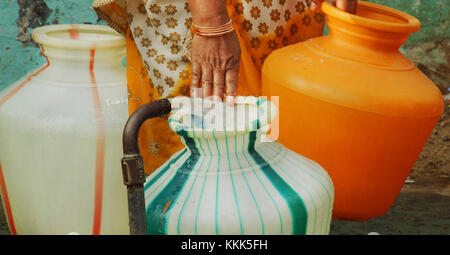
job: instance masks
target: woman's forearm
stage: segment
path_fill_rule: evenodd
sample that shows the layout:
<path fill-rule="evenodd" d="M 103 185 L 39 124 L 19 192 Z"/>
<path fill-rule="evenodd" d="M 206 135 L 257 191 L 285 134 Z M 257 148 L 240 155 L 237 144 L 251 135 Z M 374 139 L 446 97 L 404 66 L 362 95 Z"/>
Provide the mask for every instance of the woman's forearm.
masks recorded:
<path fill-rule="evenodd" d="M 229 18 L 225 2 L 225 0 L 187 0 L 191 11 L 194 24 L 201 26 L 217 26 L 222 25 L 229 21 Z"/>

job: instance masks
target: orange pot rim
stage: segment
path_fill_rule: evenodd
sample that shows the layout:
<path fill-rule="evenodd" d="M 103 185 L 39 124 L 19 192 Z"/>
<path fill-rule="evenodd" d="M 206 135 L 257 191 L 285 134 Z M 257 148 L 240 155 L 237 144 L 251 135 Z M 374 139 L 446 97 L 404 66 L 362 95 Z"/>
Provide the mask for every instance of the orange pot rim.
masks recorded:
<path fill-rule="evenodd" d="M 419 20 L 413 16 L 401 11 L 382 5 L 369 2 L 362 1 L 358 1 L 358 9 L 364 9 L 371 12 L 375 12 L 383 15 L 387 15 L 404 21 L 406 23 L 401 23 L 391 22 L 368 18 L 349 13 L 341 10 L 326 2 L 323 3 L 321 8 L 324 13 L 329 17 L 335 18 L 354 25 L 361 26 L 369 28 L 388 32 L 405 33 L 412 33 L 418 31 L 420 28 L 421 24 Z"/>

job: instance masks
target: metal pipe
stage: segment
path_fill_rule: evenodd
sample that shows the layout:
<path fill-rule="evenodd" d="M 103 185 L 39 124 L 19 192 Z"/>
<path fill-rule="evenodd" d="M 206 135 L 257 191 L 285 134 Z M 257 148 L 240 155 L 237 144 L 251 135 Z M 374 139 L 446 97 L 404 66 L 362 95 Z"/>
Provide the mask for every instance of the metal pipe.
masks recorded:
<path fill-rule="evenodd" d="M 129 216 L 130 235 L 146 235 L 146 225 L 145 204 L 143 183 L 145 182 L 145 174 L 143 158 L 140 154 L 138 143 L 138 136 L 140 128 L 144 122 L 148 119 L 165 115 L 171 112 L 171 105 L 168 99 L 162 99 L 144 105 L 138 108 L 129 118 L 124 128 L 123 135 L 123 148 L 124 156 L 121 161 L 124 184 L 127 185 Z"/>
<path fill-rule="evenodd" d="M 139 130 L 142 124 L 148 119 L 165 115 L 171 112 L 171 105 L 169 99 L 162 99 L 144 105 L 135 110 L 133 114 L 129 118 L 125 126 L 123 133 L 123 151 L 125 155 L 139 154 L 140 153 L 138 145 L 138 136 Z"/>

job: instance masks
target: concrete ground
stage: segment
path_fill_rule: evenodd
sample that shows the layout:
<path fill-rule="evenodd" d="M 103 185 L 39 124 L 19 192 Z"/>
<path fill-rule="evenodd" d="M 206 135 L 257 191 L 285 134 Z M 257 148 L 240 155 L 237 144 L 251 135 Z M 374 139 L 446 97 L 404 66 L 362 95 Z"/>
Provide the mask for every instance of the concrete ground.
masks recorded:
<path fill-rule="evenodd" d="M 371 232 L 376 232 L 382 235 L 450 235 L 450 192 L 449 177 L 423 177 L 415 180 L 415 183 L 405 184 L 393 206 L 386 215 L 364 222 L 356 222 L 337 220 L 332 220 L 330 235 L 365 235 Z M 0 235 L 10 235 L 9 230 L 3 213 L 0 213 Z"/>
<path fill-rule="evenodd" d="M 332 220 L 330 235 L 365 235 L 371 232 L 376 232 L 382 235 L 450 235 L 450 192 L 449 177 L 424 177 L 415 180 L 415 182 L 410 184 L 405 184 L 391 209 L 383 216 L 364 222 L 356 222 L 337 220 Z"/>

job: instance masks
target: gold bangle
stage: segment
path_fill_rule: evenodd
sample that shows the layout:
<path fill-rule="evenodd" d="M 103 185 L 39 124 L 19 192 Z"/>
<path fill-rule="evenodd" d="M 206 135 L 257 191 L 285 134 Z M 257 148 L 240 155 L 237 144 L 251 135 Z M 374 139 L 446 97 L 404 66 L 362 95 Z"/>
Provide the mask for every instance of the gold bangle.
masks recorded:
<path fill-rule="evenodd" d="M 206 27 L 195 25 L 193 22 L 190 29 L 196 34 L 203 37 L 218 37 L 232 32 L 235 30 L 231 19 L 228 22 L 222 25 L 213 27 Z"/>

